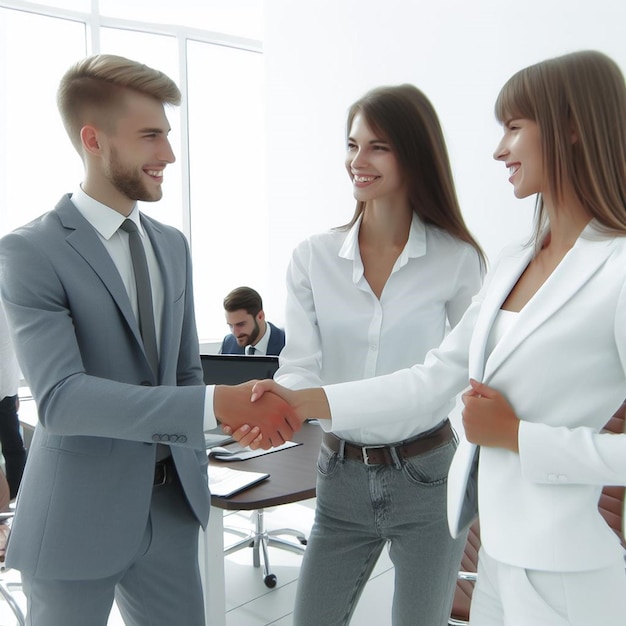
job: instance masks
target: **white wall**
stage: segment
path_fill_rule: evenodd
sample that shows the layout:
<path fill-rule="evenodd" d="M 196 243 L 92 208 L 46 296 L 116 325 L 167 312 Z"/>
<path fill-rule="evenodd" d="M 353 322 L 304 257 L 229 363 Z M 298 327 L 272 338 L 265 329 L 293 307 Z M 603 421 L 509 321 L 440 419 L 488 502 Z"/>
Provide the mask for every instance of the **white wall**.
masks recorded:
<path fill-rule="evenodd" d="M 621 0 L 532 0 L 517 4 L 496 0 L 319 0 L 307 3 L 296 0 L 265 0 L 265 54 L 267 77 L 267 194 L 270 236 L 270 290 L 264 297 L 268 318 L 282 324 L 285 270 L 293 247 L 310 234 L 349 221 L 355 205 L 343 165 L 345 116 L 348 106 L 372 86 L 412 82 L 426 93 L 437 109 L 446 135 L 461 204 L 467 222 L 492 260 L 505 243 L 530 235 L 534 202 L 514 200 L 504 167 L 490 157 L 501 133 L 493 115 L 493 104 L 502 84 L 517 70 L 538 61 L 579 49 L 594 48 L 611 55 L 626 72 L 626 38 L 622 29 L 626 19 L 626 4 Z"/>

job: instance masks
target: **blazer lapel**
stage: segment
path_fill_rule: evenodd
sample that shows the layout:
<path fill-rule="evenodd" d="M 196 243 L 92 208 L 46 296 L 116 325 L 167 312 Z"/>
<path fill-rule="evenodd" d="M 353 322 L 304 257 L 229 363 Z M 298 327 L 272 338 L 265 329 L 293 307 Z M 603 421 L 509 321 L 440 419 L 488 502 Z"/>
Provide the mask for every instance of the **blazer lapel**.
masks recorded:
<path fill-rule="evenodd" d="M 609 256 L 613 248 L 613 238 L 602 237 L 592 225 L 588 225 L 575 244 L 536 293 L 519 313 L 518 318 L 511 330 L 502 337 L 485 363 L 485 369 L 482 381 L 487 383 L 490 377 L 527 337 L 548 320 L 567 303 L 598 270 Z M 509 277 L 508 293 L 520 274 L 514 271 Z M 494 301 L 490 319 L 492 324 L 502 300 L 497 305 Z M 483 338 L 483 350 L 491 325 Z"/>
<path fill-rule="evenodd" d="M 66 239 L 67 243 L 74 248 L 91 267 L 109 292 L 119 308 L 124 318 L 141 346 L 143 345 L 138 325 L 125 288 L 118 271 L 108 252 L 102 244 L 95 230 L 81 214 L 67 196 L 57 205 L 56 210 L 60 220 L 64 227 L 71 230 Z"/>

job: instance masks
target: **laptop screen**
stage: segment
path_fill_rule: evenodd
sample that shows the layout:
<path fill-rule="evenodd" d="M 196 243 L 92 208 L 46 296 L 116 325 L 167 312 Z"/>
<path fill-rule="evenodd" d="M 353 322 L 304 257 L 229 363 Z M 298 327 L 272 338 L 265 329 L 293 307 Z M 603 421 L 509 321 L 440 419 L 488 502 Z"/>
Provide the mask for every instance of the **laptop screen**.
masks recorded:
<path fill-rule="evenodd" d="M 279 360 L 277 356 L 257 356 L 237 355 L 212 354 L 208 355 L 201 355 L 201 360 L 205 385 L 220 384 L 234 385 L 254 379 L 261 379 L 272 378 L 278 367 Z"/>
<path fill-rule="evenodd" d="M 218 384 L 234 385 L 254 379 L 272 378 L 278 367 L 278 356 L 258 356 L 209 354 L 207 355 L 200 355 L 205 385 Z M 205 432 L 205 443 L 207 448 L 232 442 L 233 438 L 223 433 L 219 425 L 215 429 Z"/>

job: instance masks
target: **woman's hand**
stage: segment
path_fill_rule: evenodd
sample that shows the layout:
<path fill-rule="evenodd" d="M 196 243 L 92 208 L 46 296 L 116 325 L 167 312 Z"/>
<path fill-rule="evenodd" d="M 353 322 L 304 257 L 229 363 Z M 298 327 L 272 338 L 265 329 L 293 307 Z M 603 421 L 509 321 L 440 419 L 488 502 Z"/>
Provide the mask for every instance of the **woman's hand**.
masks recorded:
<path fill-rule="evenodd" d="M 519 453 L 518 442 L 519 420 L 511 406 L 501 393 L 490 387 L 470 378 L 471 389 L 462 395 L 464 407 L 462 414 L 466 437 L 470 442 L 483 446 L 504 448 Z"/>

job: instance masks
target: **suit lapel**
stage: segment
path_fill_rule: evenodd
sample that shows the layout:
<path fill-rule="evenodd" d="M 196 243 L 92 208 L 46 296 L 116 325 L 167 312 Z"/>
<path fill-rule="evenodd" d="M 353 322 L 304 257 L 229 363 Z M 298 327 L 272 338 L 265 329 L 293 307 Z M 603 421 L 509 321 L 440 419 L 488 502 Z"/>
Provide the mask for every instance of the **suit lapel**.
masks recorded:
<path fill-rule="evenodd" d="M 613 238 L 598 238 L 598 233 L 592 226 L 588 226 L 572 248 L 518 315 L 516 322 L 497 344 L 485 364 L 482 381 L 488 383 L 489 379 L 522 342 L 528 338 L 536 329 L 545 323 L 571 299 L 594 275 L 610 255 L 613 248 Z M 483 331 L 482 343 L 483 355 L 487 338 L 496 315 L 504 298 L 497 298 L 490 306 L 489 314 L 490 324 Z M 508 280 L 503 274 L 502 281 L 506 297 L 526 265 L 527 261 L 508 275 Z"/>
<path fill-rule="evenodd" d="M 60 220 L 64 227 L 71 230 L 66 239 L 67 243 L 89 264 L 109 292 L 140 345 L 143 345 L 138 325 L 125 288 L 118 271 L 108 252 L 102 244 L 95 230 L 76 208 L 67 196 L 57 205 L 56 210 Z"/>

